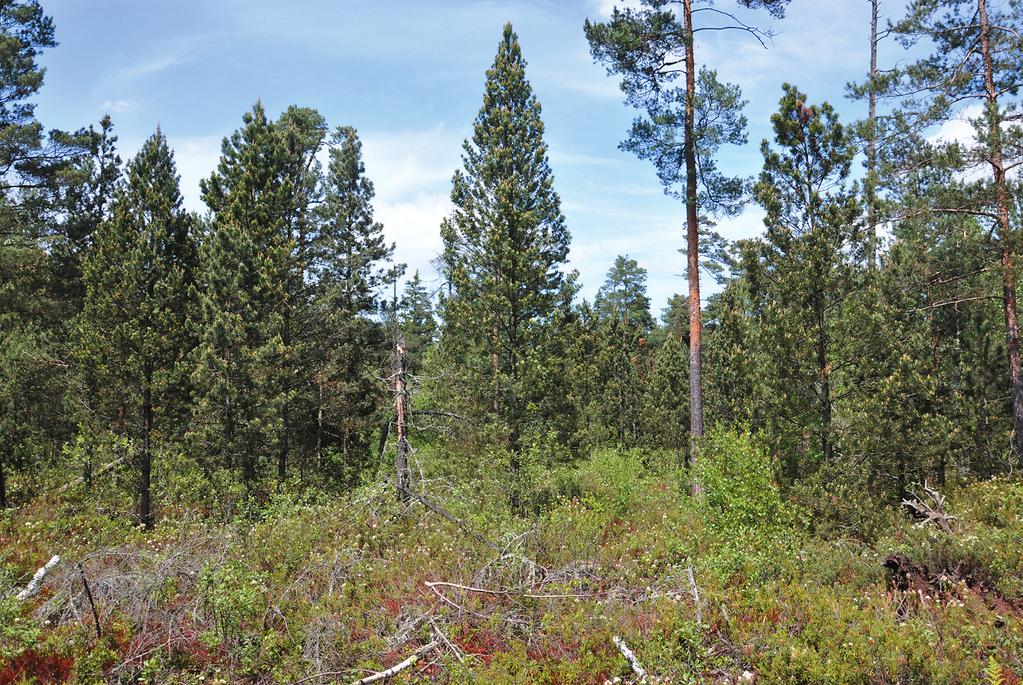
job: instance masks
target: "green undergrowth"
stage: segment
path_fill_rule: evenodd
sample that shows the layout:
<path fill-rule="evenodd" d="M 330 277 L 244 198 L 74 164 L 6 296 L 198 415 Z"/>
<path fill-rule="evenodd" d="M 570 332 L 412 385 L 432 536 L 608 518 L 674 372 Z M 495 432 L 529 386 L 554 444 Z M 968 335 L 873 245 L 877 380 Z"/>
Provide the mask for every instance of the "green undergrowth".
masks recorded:
<path fill-rule="evenodd" d="M 1023 672 L 1023 485 L 1003 480 L 978 483 L 950 492 L 948 508 L 956 517 L 952 535 L 899 515 L 868 544 L 853 536 L 821 535 L 806 506 L 777 491 L 772 460 L 749 435 L 722 433 L 709 437 L 695 475 L 677 467 L 676 456 L 639 450 L 603 450 L 576 464 L 544 467 L 535 453 L 514 485 L 525 504 L 513 509 L 501 469 L 481 466 L 473 477 L 445 472 L 442 449 L 420 451 L 425 477 L 416 487 L 459 522 L 395 497 L 385 484 L 367 484 L 344 498 L 282 492 L 257 506 L 236 504 L 229 519 L 200 507 L 168 506 L 155 532 L 145 534 L 112 504 L 85 488 L 2 514 L 0 532 L 0 683 L 345 683 L 394 665 L 431 641 L 437 646 L 390 682 L 493 683 L 626 683 L 635 676 L 611 639 L 621 636 L 656 683 L 951 683 L 1018 682 Z M 12 596 L 53 553 L 64 557 L 36 597 L 21 603 Z M 916 572 L 901 589 L 884 563 L 895 555 Z M 692 500 L 687 489 L 693 475 L 704 485 L 705 496 Z M 99 621 L 98 629 L 84 587 L 88 581 Z"/>

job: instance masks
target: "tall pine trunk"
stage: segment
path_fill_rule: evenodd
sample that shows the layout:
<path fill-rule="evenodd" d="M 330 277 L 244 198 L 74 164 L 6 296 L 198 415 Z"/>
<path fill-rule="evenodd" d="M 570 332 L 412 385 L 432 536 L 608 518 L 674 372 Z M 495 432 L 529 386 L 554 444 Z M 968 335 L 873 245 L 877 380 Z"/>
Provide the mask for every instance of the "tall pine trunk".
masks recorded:
<path fill-rule="evenodd" d="M 877 32 L 880 0 L 871 0 L 870 49 L 870 89 L 868 95 L 868 112 L 867 127 L 868 127 L 866 196 L 867 204 L 867 254 L 868 266 L 872 272 L 877 266 L 877 219 L 876 214 L 877 192 L 877 117 L 876 112 L 877 96 L 874 90 L 874 82 L 878 75 L 877 56 L 878 36 Z"/>
<path fill-rule="evenodd" d="M 685 42 L 686 93 L 684 137 L 684 152 L 687 182 L 686 191 L 686 206 L 689 300 L 689 310 L 690 403 L 690 466 L 695 464 L 699 439 L 704 433 L 702 386 L 702 328 L 699 263 L 699 220 L 697 204 L 697 170 L 695 144 L 695 90 L 696 74 L 694 54 L 694 35 L 692 21 L 692 0 L 683 0 Z M 703 490 L 694 478 L 691 485 L 691 493 L 695 496 Z"/>
<path fill-rule="evenodd" d="M 989 162 L 992 168 L 996 192 L 997 206 L 997 221 L 999 235 L 1003 284 L 1003 306 L 1006 329 L 1006 343 L 1011 391 L 1013 420 L 1013 446 L 1017 459 L 1023 460 L 1023 370 L 1021 366 L 1019 329 L 1015 279 L 1010 243 L 1009 197 L 1002 145 L 1001 121 L 998 111 L 998 94 L 994 80 L 994 71 L 990 40 L 990 26 L 986 0 L 978 0 L 978 14 L 981 32 L 980 37 L 987 105 L 988 138 L 990 147 Z"/>

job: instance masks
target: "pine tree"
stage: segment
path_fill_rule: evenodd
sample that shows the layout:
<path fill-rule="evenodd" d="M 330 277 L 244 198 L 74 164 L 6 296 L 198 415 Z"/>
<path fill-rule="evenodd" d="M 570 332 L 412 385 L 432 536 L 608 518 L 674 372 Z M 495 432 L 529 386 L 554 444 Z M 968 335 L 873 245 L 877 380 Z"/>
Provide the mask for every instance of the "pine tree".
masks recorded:
<path fill-rule="evenodd" d="M 856 150 L 848 130 L 842 126 L 830 105 L 808 106 L 805 95 L 786 83 L 778 112 L 771 116 L 777 150 L 765 140 L 761 147 L 765 163 L 754 192 L 765 211 L 766 232 L 760 268 L 765 276 L 765 322 L 775 332 L 764 337 L 776 343 L 772 361 L 778 397 L 787 398 L 776 406 L 776 418 L 784 418 L 794 429 L 814 432 L 825 464 L 833 459 L 834 372 L 840 367 L 835 352 L 847 340 L 840 333 L 842 308 L 854 286 L 854 270 L 848 257 L 856 232 L 860 209 L 856 193 L 845 186 Z M 793 478 L 799 474 L 799 464 L 790 462 Z M 807 440 L 804 432 L 795 442 Z M 798 450 L 788 452 L 793 461 Z"/>
<path fill-rule="evenodd" d="M 203 199 L 212 211 L 213 224 L 202 245 L 198 279 L 199 313 L 194 322 L 199 337 L 192 380 L 198 393 L 190 436 L 205 453 L 219 456 L 224 467 L 241 466 L 246 482 L 252 483 L 271 454 L 277 452 L 279 476 L 285 464 L 287 443 L 286 410 L 294 380 L 293 357 L 285 341 L 286 317 L 292 305 L 290 289 L 296 278 L 294 223 L 307 201 L 305 170 L 310 162 L 297 160 L 297 151 L 307 155 L 309 147 L 290 140 L 287 123 L 279 125 L 268 118 L 261 102 L 243 117 L 244 126 L 224 141 L 217 171 L 201 184 Z"/>
<path fill-rule="evenodd" d="M 460 389 L 476 413 L 493 416 L 513 457 L 512 470 L 517 469 L 517 455 L 523 444 L 523 433 L 531 417 L 529 407 L 542 376 L 557 375 L 550 363 L 557 344 L 549 328 L 565 309 L 567 281 L 561 270 L 567 257 L 569 238 L 549 164 L 538 102 L 525 76 L 526 64 L 511 24 L 506 25 L 493 66 L 487 72 L 483 105 L 475 121 L 473 138 L 464 142 L 463 168 L 454 175 L 452 192 L 453 214 L 442 226 L 443 241 L 442 270 L 449 284 L 449 294 L 441 301 L 444 326 L 442 341 L 453 357 L 462 360 L 457 372 Z"/>
<path fill-rule="evenodd" d="M 1023 18 L 1018 1 L 1002 5 L 983 0 L 915 0 L 908 5 L 906 17 L 891 28 L 906 49 L 924 42 L 932 47 L 931 54 L 886 73 L 870 85 L 899 102 L 899 109 L 891 119 L 891 137 L 917 141 L 933 125 L 963 118 L 971 105 L 981 112 L 971 120 L 975 130 L 974 141 L 942 141 L 918 144 L 895 153 L 897 166 L 910 178 L 922 167 L 938 167 L 954 171 L 941 193 L 930 192 L 906 208 L 908 213 L 970 215 L 991 226 L 1000 280 L 1009 394 L 1009 412 L 1013 418 L 1013 447 L 1017 459 L 1023 461 L 1023 370 L 1017 304 L 1014 257 L 1016 237 L 1011 218 L 1013 203 L 1011 171 L 1023 163 L 1023 101 L 1020 97 L 1019 76 L 1023 68 Z"/>
<path fill-rule="evenodd" d="M 593 367 L 595 372 L 596 388 L 588 411 L 591 415 L 591 424 L 599 428 L 595 436 L 591 436 L 591 440 L 598 443 L 611 443 L 621 446 L 634 445 L 639 437 L 642 408 L 642 378 L 640 373 L 641 355 L 645 356 L 645 339 L 636 335 L 634 329 L 621 319 L 610 319 L 599 323 Z"/>
<path fill-rule="evenodd" d="M 644 442 L 653 447 L 670 450 L 680 457 L 684 455 L 688 446 L 688 414 L 686 405 L 679 407 L 679 398 L 685 398 L 688 384 L 688 369 L 687 356 L 683 339 L 670 330 L 663 344 L 656 350 L 652 372 L 644 385 L 642 402 Z"/>
<path fill-rule="evenodd" d="M 314 278 L 320 238 L 319 225 L 314 208 L 321 198 L 321 166 L 317 157 L 326 137 L 327 127 L 323 116 L 314 109 L 290 106 L 275 124 L 285 144 L 287 161 L 283 174 L 292 182 L 293 193 L 290 203 L 282 208 L 285 216 L 284 230 L 288 248 L 287 280 L 285 284 L 281 326 L 283 381 L 281 405 L 281 432 L 278 440 L 277 475 L 282 482 L 287 476 L 289 457 L 296 445 L 303 451 L 311 446 L 306 438 L 315 412 L 316 398 L 313 392 L 316 354 L 315 341 L 320 330 L 321 317 L 315 306 L 315 285 Z"/>
<path fill-rule="evenodd" d="M 380 310 L 380 289 L 396 279 L 401 270 L 389 264 L 393 257 L 394 246 L 385 241 L 382 225 L 374 219 L 372 202 L 375 194 L 373 184 L 366 175 L 361 142 L 354 127 L 339 127 L 332 133 L 323 204 L 318 210 L 319 229 L 316 270 L 319 285 L 318 310 L 324 327 L 317 371 L 317 460 L 322 462 L 324 448 L 335 445 L 344 461 L 343 466 L 352 476 L 365 465 L 375 416 L 383 400 L 382 389 L 374 377 L 387 363 L 390 346 L 379 323 L 370 318 Z"/>
<path fill-rule="evenodd" d="M 63 171 L 58 208 L 65 218 L 58 230 L 52 253 L 54 261 L 56 296 L 63 304 L 68 318 L 80 312 L 84 295 L 82 261 L 91 248 L 93 237 L 99 226 L 110 214 L 110 206 L 121 175 L 121 160 L 116 151 L 117 137 L 113 132 L 113 123 L 109 116 L 103 116 L 98 132 L 92 125 L 81 136 L 88 152 Z"/>
<path fill-rule="evenodd" d="M 190 295 L 196 259 L 192 219 L 183 208 L 173 155 L 162 132 L 158 129 L 126 167 L 126 181 L 113 200 L 110 220 L 100 225 L 95 234 L 95 244 L 84 264 L 85 300 L 76 330 L 76 360 L 97 378 L 91 407 L 114 401 L 134 417 L 127 432 L 135 441 L 139 474 L 139 518 L 148 529 L 153 525 L 151 479 L 155 431 L 162 417 L 176 415 L 171 405 L 183 402 L 180 385 L 184 353 L 193 345 L 185 322 L 191 308 Z M 168 425 L 162 434 L 166 435 L 174 429 Z"/>
<path fill-rule="evenodd" d="M 684 199 L 686 210 L 686 250 L 689 287 L 690 435 L 695 442 L 703 435 L 702 327 L 700 285 L 701 223 L 709 215 L 735 215 L 744 202 L 744 180 L 723 175 L 717 168 L 716 153 L 721 144 L 744 144 L 746 122 L 740 111 L 744 105 L 738 87 L 719 82 L 715 71 L 696 64 L 695 37 L 702 31 L 738 30 L 751 34 L 762 43 L 768 33 L 748 25 L 706 0 L 698 7 L 700 0 L 642 0 L 639 8 L 614 9 L 609 23 L 585 23 L 584 29 L 594 58 L 607 66 L 608 74 L 620 74 L 627 103 L 646 112 L 646 118 L 637 118 L 623 148 L 653 162 L 666 192 Z M 774 17 L 781 17 L 789 0 L 738 0 L 739 7 L 767 9 Z M 693 16 L 702 11 L 709 11 L 710 24 L 697 26 Z M 699 484 L 694 481 L 691 491 L 699 493 Z M 674 85 L 680 76 L 684 79 L 682 87 Z"/>
<path fill-rule="evenodd" d="M 56 46 L 53 19 L 45 14 L 38 0 L 14 1 L 0 3 L 0 22 L 4 38 L 0 43 L 0 63 L 3 67 L 0 77 L 0 124 L 4 133 L 0 136 L 0 192 L 5 195 L 33 190 L 55 190 L 60 174 L 72 160 L 83 152 L 81 136 L 72 136 L 56 130 L 47 137 L 43 126 L 35 117 L 35 104 L 29 100 L 43 85 L 45 70 L 36 60 L 44 49 Z"/>
<path fill-rule="evenodd" d="M 67 385 L 62 348 L 66 310 L 56 296 L 58 290 L 51 257 L 54 231 L 53 212 L 59 202 L 66 169 L 85 152 L 84 136 L 52 131 L 48 136 L 42 123 L 35 116 L 34 97 L 43 85 L 45 69 L 36 61 L 44 49 L 56 46 L 53 21 L 35 0 L 0 3 L 0 172 L 0 509 L 8 504 L 11 479 L 58 455 L 60 444 L 72 428 L 60 401 Z"/>
<path fill-rule="evenodd" d="M 618 255 L 594 300 L 595 326 L 591 332 L 592 369 L 589 373 L 594 386 L 585 410 L 589 427 L 587 441 L 596 444 L 611 442 L 620 445 L 632 444 L 639 437 L 642 408 L 642 385 L 645 379 L 648 353 L 648 336 L 653 326 L 646 289 L 646 272 L 635 260 Z"/>
<path fill-rule="evenodd" d="M 398 304 L 397 316 L 399 328 L 406 341 L 406 368 L 409 373 L 415 374 L 421 371 L 426 350 L 433 344 L 437 331 L 437 324 L 434 313 L 433 301 L 417 270 L 412 277 L 406 282 L 402 296 Z"/>
<path fill-rule="evenodd" d="M 635 330 L 642 334 L 648 333 L 653 327 L 653 320 L 650 311 L 650 303 L 646 293 L 647 272 L 633 259 L 619 255 L 607 273 L 606 280 L 597 293 L 593 304 L 598 317 L 609 320 L 619 320 L 627 327 Z"/>

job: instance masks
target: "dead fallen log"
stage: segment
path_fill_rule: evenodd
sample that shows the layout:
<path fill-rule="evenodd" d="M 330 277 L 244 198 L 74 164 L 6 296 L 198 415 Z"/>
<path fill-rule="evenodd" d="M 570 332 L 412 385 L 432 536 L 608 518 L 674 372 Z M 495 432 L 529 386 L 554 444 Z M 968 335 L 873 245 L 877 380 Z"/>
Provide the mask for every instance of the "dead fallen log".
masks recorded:
<path fill-rule="evenodd" d="M 633 672 L 641 681 L 647 677 L 647 673 L 640 663 L 638 659 L 625 642 L 620 636 L 613 636 L 612 641 L 626 660 L 628 661 Z"/>
<path fill-rule="evenodd" d="M 16 595 L 16 599 L 23 601 L 29 599 L 39 591 L 40 587 L 46 576 L 61 560 L 60 556 L 54 555 L 46 564 L 38 569 L 26 587 Z"/>
<path fill-rule="evenodd" d="M 422 657 L 426 654 L 434 650 L 438 645 L 438 641 L 434 640 L 419 648 L 411 655 L 403 661 L 388 669 L 364 677 L 353 682 L 351 685 L 365 685 L 387 679 L 413 665 Z"/>

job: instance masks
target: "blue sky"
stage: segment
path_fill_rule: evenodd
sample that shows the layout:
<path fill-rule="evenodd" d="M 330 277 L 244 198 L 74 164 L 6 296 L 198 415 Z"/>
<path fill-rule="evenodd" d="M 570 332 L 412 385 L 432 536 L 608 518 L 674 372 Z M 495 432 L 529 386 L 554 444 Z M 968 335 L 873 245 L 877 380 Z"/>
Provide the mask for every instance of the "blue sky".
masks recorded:
<path fill-rule="evenodd" d="M 606 18 L 612 0 L 521 0 L 510 2 L 435 0 L 377 2 L 350 0 L 44 0 L 44 8 L 55 20 L 60 46 L 43 56 L 47 74 L 37 113 L 47 127 L 78 128 L 111 113 L 126 160 L 159 123 L 174 147 L 188 207 L 202 209 L 197 183 L 214 169 L 222 138 L 240 125 L 240 117 L 259 97 L 274 116 L 292 103 L 319 109 L 331 125 L 355 125 L 364 141 L 367 170 L 377 189 L 376 214 L 398 246 L 397 258 L 435 281 L 431 261 L 440 249 L 439 221 L 447 212 L 451 176 L 459 163 L 460 146 L 481 103 L 484 73 L 492 61 L 504 21 L 513 21 L 529 65 L 527 74 L 542 105 L 552 167 L 572 237 L 571 265 L 580 271 L 584 297 L 592 297 L 617 253 L 630 255 L 649 271 L 649 290 L 656 313 L 673 292 L 683 291 L 683 208 L 663 194 L 651 166 L 617 149 L 635 114 L 622 103 L 616 82 L 591 60 L 582 30 L 583 20 Z M 721 78 L 739 84 L 749 102 L 750 144 L 722 155 L 724 172 L 753 175 L 760 165 L 759 143 L 766 135 L 784 80 L 798 84 L 814 102 L 829 99 L 848 120 L 862 115 L 864 105 L 845 99 L 845 83 L 861 78 L 866 69 L 869 3 L 865 0 L 794 0 L 782 22 L 756 17 L 778 33 L 768 51 L 740 32 L 712 33 L 698 47 L 698 59 L 718 69 Z M 717 229 L 729 239 L 761 232 L 761 214 L 752 208 Z"/>

